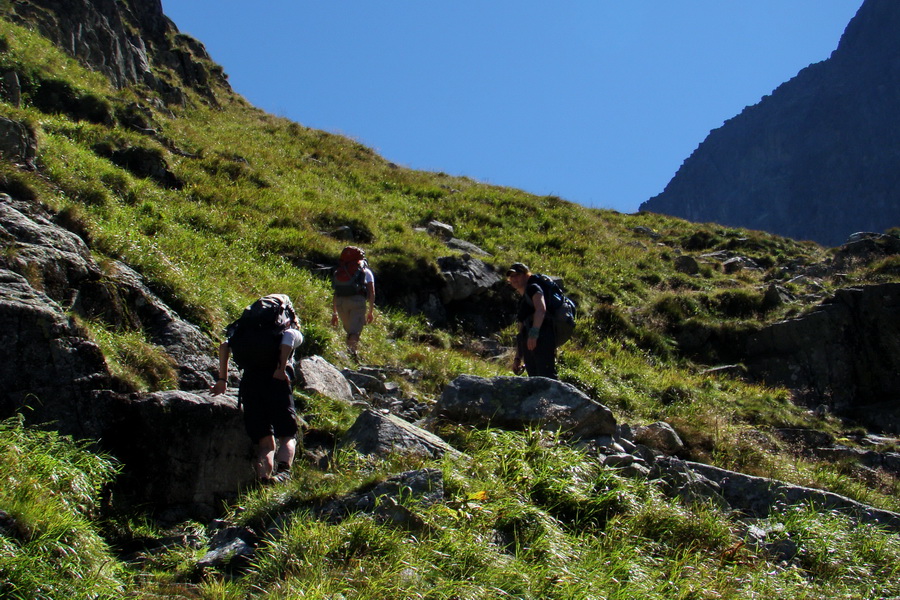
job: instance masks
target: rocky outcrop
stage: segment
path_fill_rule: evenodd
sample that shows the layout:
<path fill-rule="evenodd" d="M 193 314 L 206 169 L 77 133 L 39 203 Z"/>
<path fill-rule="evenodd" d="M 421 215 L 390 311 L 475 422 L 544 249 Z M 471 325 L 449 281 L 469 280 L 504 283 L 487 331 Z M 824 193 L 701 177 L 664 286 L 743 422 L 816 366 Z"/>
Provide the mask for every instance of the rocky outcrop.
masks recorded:
<path fill-rule="evenodd" d="M 33 27 L 69 54 L 90 68 L 103 73 L 118 88 L 136 84 L 144 84 L 158 91 L 169 101 L 181 102 L 182 94 L 154 70 L 164 68 L 173 71 L 185 85 L 213 100 L 212 85 L 230 89 L 221 69 L 213 65 L 202 44 L 178 33 L 176 26 L 163 15 L 161 0 L 20 0 L 9 5 L 7 12 L 10 19 L 26 26 Z"/>
<path fill-rule="evenodd" d="M 90 320 L 116 331 L 141 331 L 173 362 L 181 389 L 205 390 L 212 384 L 216 366 L 212 343 L 197 327 L 184 320 L 148 287 L 141 276 L 126 265 L 114 261 L 100 268 L 82 238 L 53 222 L 57 216 L 35 204 L 0 195 L 0 329 L 3 341 L 0 347 L 0 419 L 22 412 L 29 423 L 48 426 L 79 439 L 100 440 L 103 449 L 124 463 L 122 480 L 133 484 L 129 490 L 146 501 L 166 506 L 179 504 L 207 515 L 222 498 L 233 493 L 252 474 L 248 466 L 249 446 L 235 401 L 179 392 L 132 394 L 125 383 L 112 375 L 101 350 L 78 321 Z"/>
<path fill-rule="evenodd" d="M 684 494 L 684 481 L 690 481 L 701 484 L 690 486 L 696 492 L 699 488 L 705 491 L 695 496 L 691 500 L 715 499 L 729 508 L 753 517 L 767 517 L 772 512 L 788 506 L 806 505 L 822 511 L 838 511 L 861 522 L 880 525 L 895 531 L 900 531 L 900 514 L 875 508 L 834 493 L 790 484 L 772 479 L 747 475 L 703 464 L 664 457 L 656 460 L 655 473 L 675 487 L 676 495 Z"/>
<path fill-rule="evenodd" d="M 83 333 L 52 299 L 34 289 L 24 277 L 7 269 L 0 269 L 0 330 L 3 342 L 0 346 L 0 418 L 6 418 L 17 412 L 24 412 L 32 423 L 51 423 L 63 433 L 80 437 L 93 431 L 92 420 L 98 416 L 93 413 L 90 397 L 91 391 L 111 388 L 111 376 L 100 349 L 85 337 Z"/>
<path fill-rule="evenodd" d="M 353 395 L 350 383 L 342 373 L 320 356 L 313 356 L 302 359 L 296 366 L 297 378 L 297 385 L 307 391 L 319 394 L 326 397 L 345 402 L 349 404 L 353 401 Z"/>
<path fill-rule="evenodd" d="M 379 296 L 387 303 L 398 307 L 411 314 L 421 314 L 435 327 L 460 327 L 476 335 L 490 335 L 511 324 L 514 320 L 517 303 L 517 296 L 511 287 L 507 285 L 498 269 L 465 251 L 459 254 L 437 258 L 436 265 L 416 265 L 416 271 L 411 271 L 409 265 L 382 262 L 376 275 L 379 279 Z"/>
<path fill-rule="evenodd" d="M 396 416 L 366 408 L 360 415 L 341 441 L 340 447 L 351 448 L 362 454 L 386 457 L 392 454 L 409 454 L 436 459 L 446 454 L 456 457 L 460 454 L 442 439 L 427 431 L 411 424 Z"/>
<path fill-rule="evenodd" d="M 532 427 L 557 431 L 576 438 L 589 438 L 612 435 L 616 430 L 616 421 L 609 409 L 586 395 L 572 385 L 542 377 L 504 377 L 484 378 L 467 375 L 462 375 L 453 380 L 444 390 L 434 410 L 437 416 L 454 422 L 482 426 L 488 425 L 519 430 Z"/>
<path fill-rule="evenodd" d="M 639 210 L 669 214 L 697 222 L 711 222 L 760 230 L 835 246 L 857 231 L 882 231 L 887 227 L 900 225 L 900 205 L 896 201 L 900 156 L 896 150 L 896 140 L 900 135 L 900 115 L 896 110 L 900 96 L 900 5 L 893 0 L 865 0 L 829 59 L 810 66 L 709 135 L 684 163 L 662 193 L 642 204 Z"/>
<path fill-rule="evenodd" d="M 55 223 L 55 216 L 33 203 L 15 200 L 4 194 L 0 194 L 0 242 L 6 250 L 0 257 L 0 267 L 19 274 L 23 279 L 17 282 L 53 301 L 44 305 L 62 318 L 65 310 L 70 310 L 81 317 L 102 322 L 116 330 L 141 330 L 147 333 L 149 341 L 164 348 L 172 357 L 179 372 L 179 384 L 186 389 L 206 388 L 213 383 L 211 373 L 216 372 L 211 341 L 195 326 L 184 321 L 154 293 L 147 286 L 140 275 L 122 263 L 112 262 L 104 270 L 96 263 L 82 238 Z M 57 385 L 63 385 L 57 377 Z"/>
<path fill-rule="evenodd" d="M 744 362 L 751 376 L 772 385 L 781 385 L 797 390 L 813 405 L 823 404 L 836 411 L 856 417 L 864 423 L 883 431 L 899 431 L 900 423 L 887 412 L 870 410 L 874 404 L 895 405 L 900 395 L 900 299 L 900 283 L 885 284 L 839 290 L 832 297 L 804 316 L 774 324 L 750 336 L 747 342 Z"/>
<path fill-rule="evenodd" d="M 442 257 L 437 260 L 441 275 L 447 285 L 441 292 L 441 300 L 445 305 L 457 301 L 465 300 L 485 294 L 492 288 L 501 283 L 502 279 L 497 272 L 482 261 L 465 254 L 459 256 Z"/>
<path fill-rule="evenodd" d="M 101 416 L 96 422 L 99 429 L 95 434 L 102 448 L 112 454 L 126 466 L 115 484 L 127 500 L 155 508 L 161 514 L 177 520 L 185 517 L 211 519 L 221 511 L 222 503 L 235 498 L 240 490 L 253 482 L 255 476 L 251 468 L 252 445 L 244 430 L 243 418 L 237 403 L 236 389 L 227 394 L 213 396 L 206 392 L 167 391 L 141 394 L 96 393 L 92 399 L 94 411 Z"/>
<path fill-rule="evenodd" d="M 37 150 L 37 144 L 36 135 L 33 129 L 24 123 L 0 116 L 0 159 L 21 164 L 32 169 Z"/>
<path fill-rule="evenodd" d="M 36 290 L 21 275 L 0 268 L 0 331 L 4 332 L 0 350 L 0 417 L 22 412 L 30 423 L 48 426 L 79 439 L 99 440 L 99 447 L 123 463 L 122 475 L 118 480 L 119 490 L 133 501 L 169 509 L 178 508 L 189 515 L 207 517 L 214 514 L 222 500 L 235 494 L 253 476 L 249 466 L 249 444 L 235 399 L 170 391 L 138 395 L 118 392 L 99 348 L 67 317 L 56 302 Z"/>

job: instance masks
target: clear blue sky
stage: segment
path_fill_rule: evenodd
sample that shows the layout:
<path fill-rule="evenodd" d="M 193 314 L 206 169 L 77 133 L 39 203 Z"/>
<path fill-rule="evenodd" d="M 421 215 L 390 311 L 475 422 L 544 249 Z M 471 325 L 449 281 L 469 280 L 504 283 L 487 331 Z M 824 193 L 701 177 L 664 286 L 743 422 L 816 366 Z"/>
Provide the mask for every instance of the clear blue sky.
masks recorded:
<path fill-rule="evenodd" d="M 304 125 L 351 137 L 397 164 L 560 197 L 588 206 L 635 212 L 640 203 L 661 192 L 681 164 L 710 132 L 812 63 L 826 59 L 837 46 L 842 32 L 863 0 L 397 0 L 162 0 L 163 9 L 181 31 L 203 41 L 212 58 L 224 67 L 233 88 L 255 106 Z"/>

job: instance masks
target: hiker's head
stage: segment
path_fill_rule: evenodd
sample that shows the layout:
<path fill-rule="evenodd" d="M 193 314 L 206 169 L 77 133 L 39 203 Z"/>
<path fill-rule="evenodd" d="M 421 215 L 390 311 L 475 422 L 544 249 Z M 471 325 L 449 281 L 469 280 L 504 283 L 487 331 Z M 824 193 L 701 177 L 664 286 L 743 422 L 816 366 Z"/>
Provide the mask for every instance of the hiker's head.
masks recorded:
<path fill-rule="evenodd" d="M 528 267 L 522 263 L 516 263 L 512 264 L 506 273 L 506 278 L 508 283 L 517 289 L 521 288 L 524 289 L 524 284 L 531 275 L 531 273 Z"/>
<path fill-rule="evenodd" d="M 512 264 L 507 271 L 506 274 L 507 277 L 517 274 L 532 275 L 528 267 L 522 263 L 517 262 Z"/>
<path fill-rule="evenodd" d="M 339 260 L 342 263 L 356 263 L 365 259 L 365 251 L 361 248 L 354 246 L 347 246 L 342 251 Z"/>

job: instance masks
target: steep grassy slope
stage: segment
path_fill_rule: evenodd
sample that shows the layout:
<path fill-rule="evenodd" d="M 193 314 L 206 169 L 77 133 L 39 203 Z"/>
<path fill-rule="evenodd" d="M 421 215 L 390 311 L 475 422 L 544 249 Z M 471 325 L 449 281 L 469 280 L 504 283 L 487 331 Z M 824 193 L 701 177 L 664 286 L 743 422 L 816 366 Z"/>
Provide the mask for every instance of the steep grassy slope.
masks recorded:
<path fill-rule="evenodd" d="M 842 435 L 844 424 L 793 405 L 789 390 L 769 389 L 705 371 L 723 356 L 684 356 L 673 333 L 685 320 L 723 333 L 751 328 L 802 311 L 831 289 L 855 282 L 898 279 L 896 264 L 862 265 L 831 278 L 783 283 L 804 302 L 768 308 L 762 301 L 764 289 L 800 265 L 826 261 L 831 250 L 755 232 L 686 222 L 654 215 L 622 215 L 456 177 L 400 168 L 353 141 L 265 114 L 224 89 L 211 89 L 216 105 L 186 89 L 186 105 L 166 105 L 145 88 L 116 90 L 33 33 L 0 20 L 0 70 L 15 70 L 23 80 L 23 105 L 0 104 L 0 115 L 30 124 L 39 138 L 35 171 L 0 162 L 0 191 L 46 204 L 60 214 L 60 220 L 85 237 L 99 261 L 121 260 L 141 272 L 160 295 L 213 337 L 255 296 L 277 290 L 297 300 L 308 341 L 305 349 L 342 364 L 340 337 L 328 325 L 329 289 L 317 266 L 329 263 L 345 243 L 327 233 L 345 224 L 357 231 L 388 299 L 393 291 L 437 281 L 436 258 L 452 252 L 417 227 L 432 219 L 452 224 L 457 235 L 492 254 L 487 261 L 501 267 L 515 260 L 561 277 L 581 308 L 577 333 L 561 355 L 561 376 L 612 408 L 621 422 L 640 423 L 663 419 L 676 426 L 689 445 L 687 456 L 731 468 L 837 491 L 896 511 L 896 481 L 858 477 L 841 467 L 798 456 L 770 433 L 773 427 L 811 427 Z M 1 529 L 0 572 L 20 587 L 0 591 L 30 597 L 46 583 L 49 597 L 114 597 L 126 588 L 136 597 L 234 598 L 369 597 L 491 598 L 676 597 L 864 597 L 872 590 L 896 595 L 897 536 L 856 530 L 844 519 L 797 511 L 771 522 L 810 548 L 803 568 L 778 569 L 764 554 L 743 550 L 730 521 L 712 509 L 682 507 L 643 485 L 601 470 L 585 456 L 537 433 L 453 432 L 455 443 L 477 458 L 473 466 L 443 464 L 454 502 L 423 515 L 429 531 L 414 535 L 382 527 L 361 516 L 336 527 L 314 522 L 294 509 L 338 494 L 410 465 L 400 461 L 373 466 L 339 455 L 327 474 L 311 468 L 286 489 L 250 493 L 230 517 L 253 523 L 284 513 L 285 538 L 262 551 L 247 576 L 236 581 L 213 575 L 198 583 L 188 566 L 198 550 L 180 549 L 131 568 L 110 559 L 95 531 L 118 543 L 154 529 L 137 515 L 97 521 L 98 489 L 113 472 L 101 457 L 79 459 L 88 492 L 59 491 L 20 472 L 22 447 L 46 457 L 47 466 L 84 451 L 56 441 L 43 447 L 39 435 L 9 423 L 4 430 L 2 510 L 30 526 L 24 532 Z M 364 333 L 365 358 L 373 364 L 419 368 L 423 376 L 414 391 L 427 400 L 458 374 L 509 374 L 507 360 L 484 357 L 474 336 L 458 326 L 434 333 L 425 320 L 383 302 L 377 322 Z M 135 388 L 166 387 L 168 378 L 142 379 L 140 364 L 157 350 L 142 342 L 140 331 L 111 331 L 104 323 L 85 323 Z M 731 251 L 753 259 L 764 268 L 728 273 L 712 259 L 691 276 L 676 269 L 678 255 Z M 307 398 L 317 425 L 341 433 L 354 415 L 319 398 Z M 66 568 L 60 579 L 34 583 L 25 573 L 49 555 Z M 93 547 L 89 565 L 68 566 L 76 541 Z M 164 169 L 142 174 L 124 158 L 136 154 Z M 21 507 L 57 496 L 36 515 Z M 58 103 L 43 104 L 48 89 L 60 90 Z M 508 346 L 512 331 L 506 327 L 495 336 Z M 74 521 L 71 535 L 60 534 L 67 519 Z"/>

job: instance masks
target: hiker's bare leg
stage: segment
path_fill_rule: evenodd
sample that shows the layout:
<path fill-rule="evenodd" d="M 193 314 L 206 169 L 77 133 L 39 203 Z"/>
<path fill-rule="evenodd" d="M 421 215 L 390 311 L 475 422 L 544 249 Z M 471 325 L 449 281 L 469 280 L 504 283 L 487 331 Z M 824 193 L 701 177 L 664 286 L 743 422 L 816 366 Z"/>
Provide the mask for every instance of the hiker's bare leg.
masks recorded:
<path fill-rule="evenodd" d="M 347 337 L 347 346 L 351 353 L 356 354 L 360 338 L 360 334 L 349 334 Z"/>
<path fill-rule="evenodd" d="M 275 455 L 275 459 L 278 464 L 284 463 L 290 466 L 293 462 L 296 450 L 296 436 L 291 436 L 287 437 L 278 438 L 279 447 Z"/>
<path fill-rule="evenodd" d="M 270 435 L 260 439 L 257 445 L 257 454 L 254 463 L 254 468 L 258 477 L 261 479 L 267 478 L 272 476 L 274 469 L 274 458 L 276 450 L 276 442 L 275 437 Z"/>

